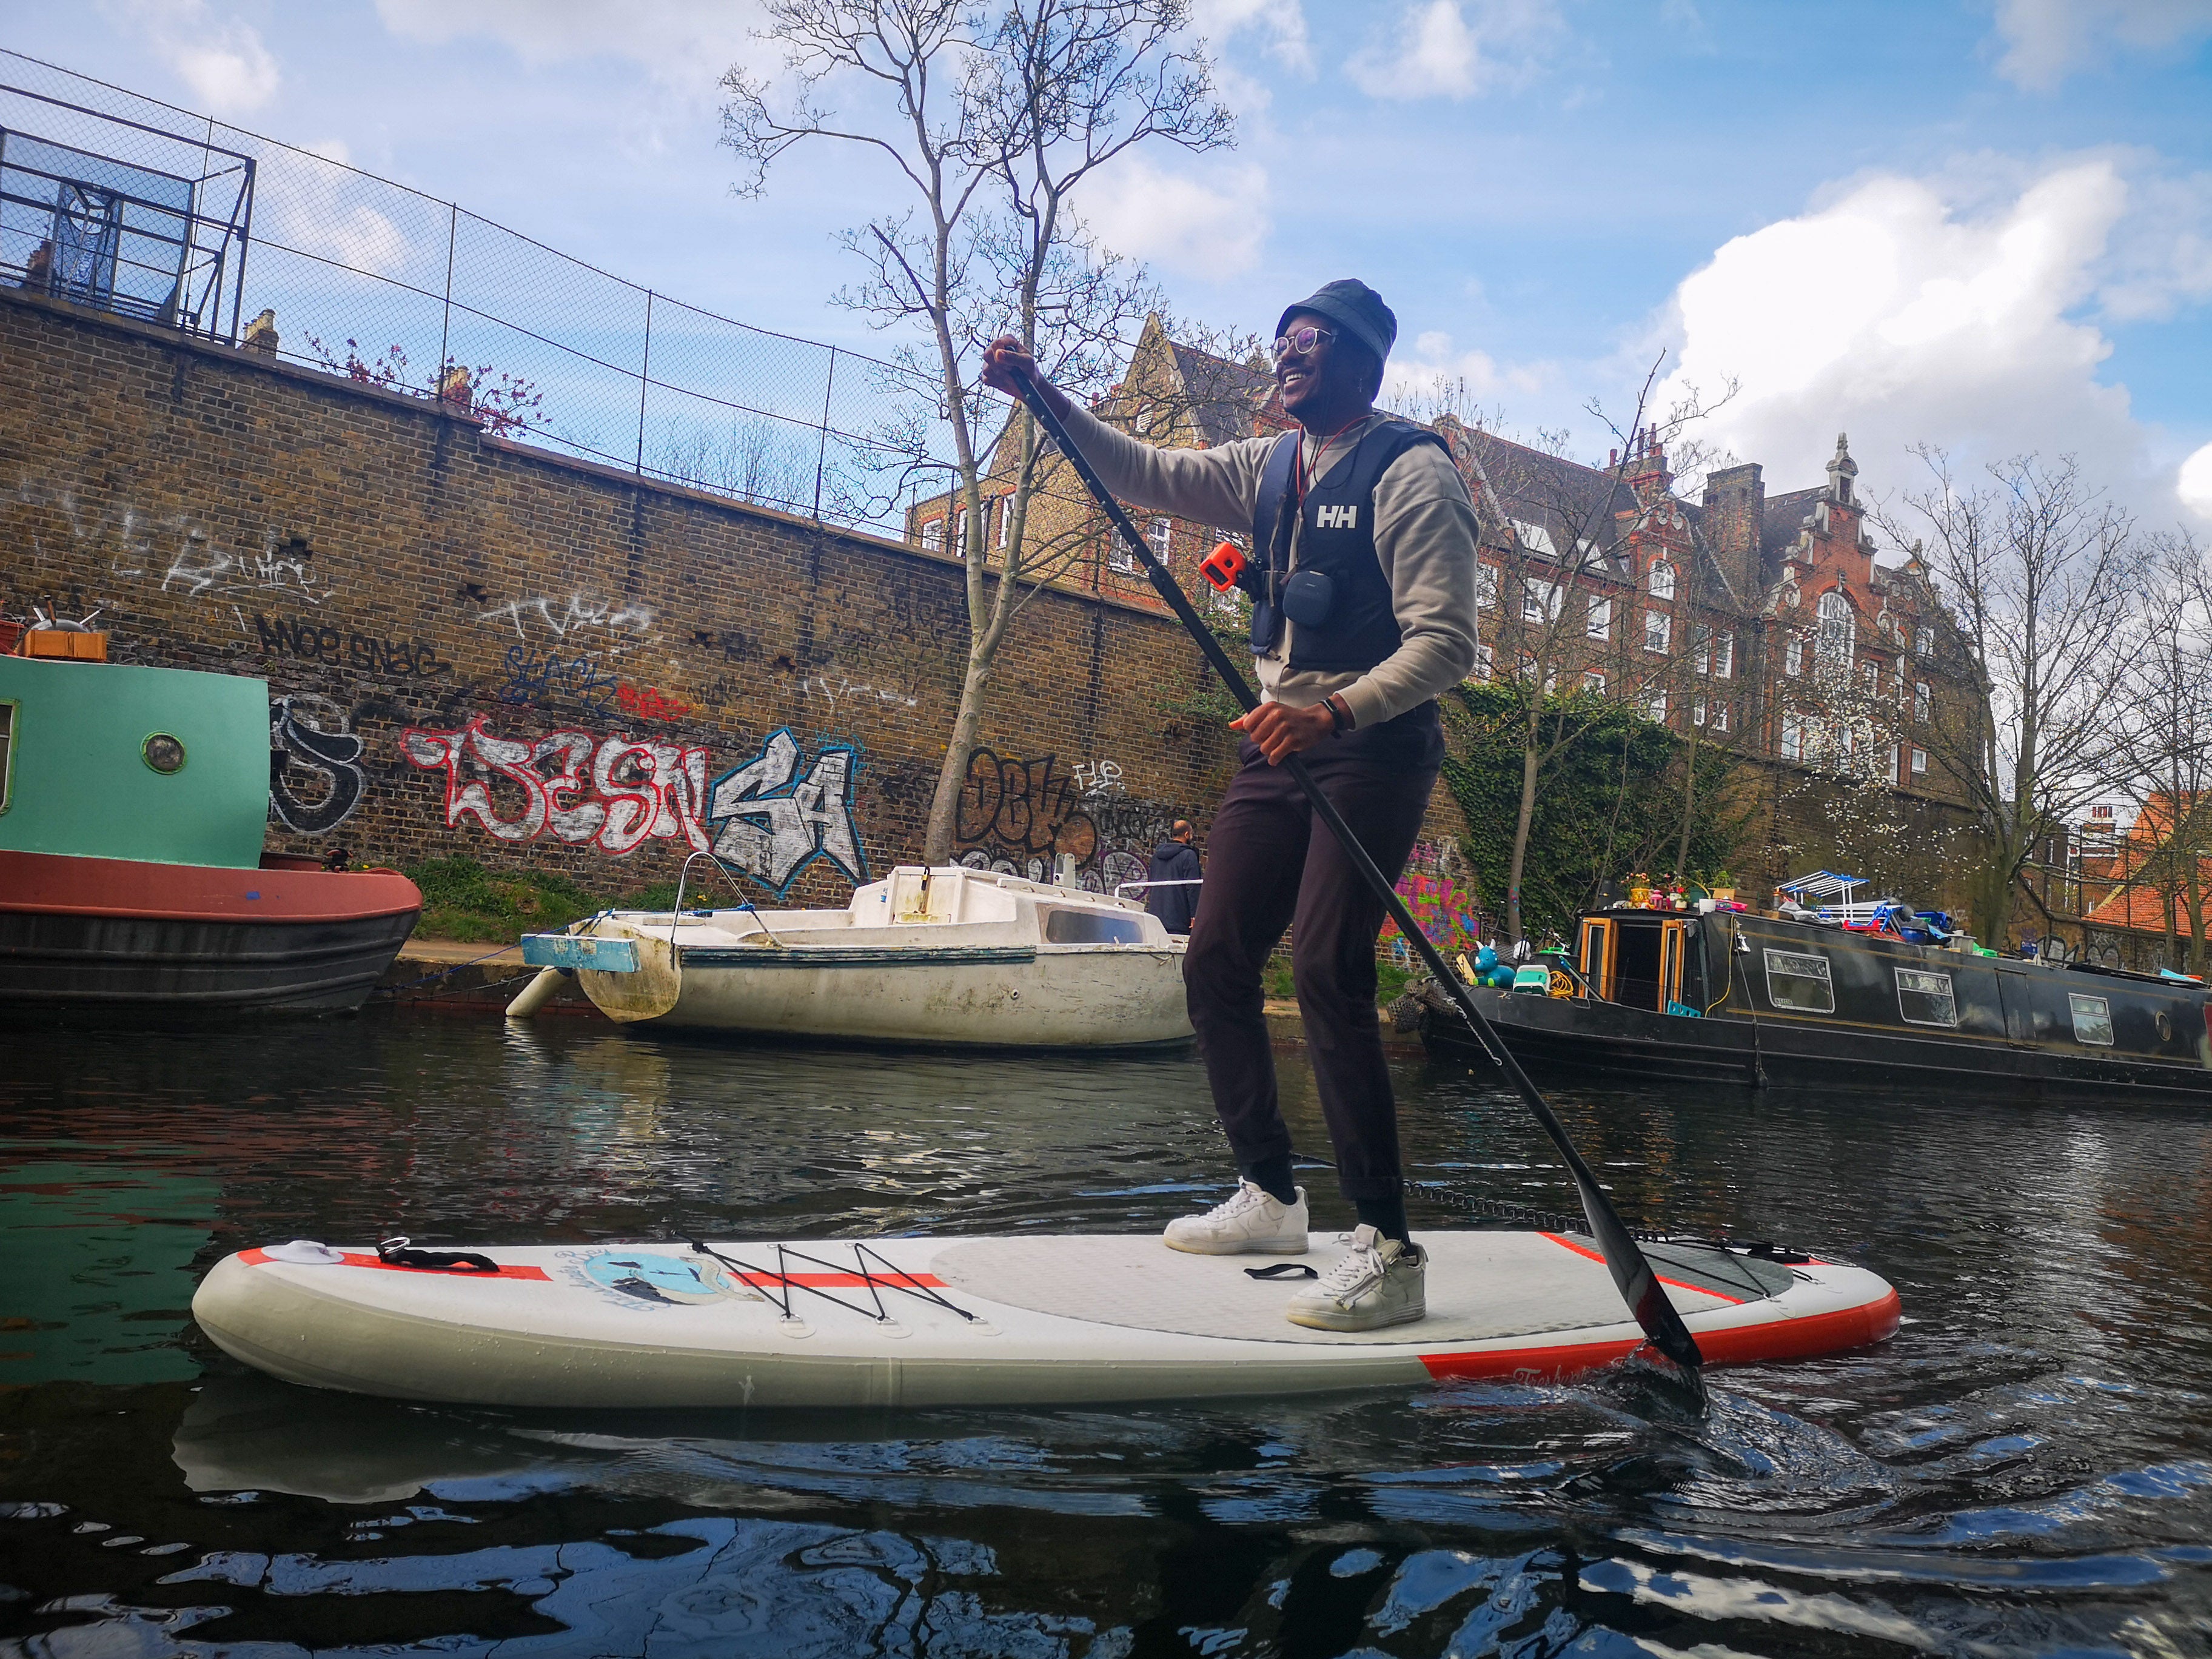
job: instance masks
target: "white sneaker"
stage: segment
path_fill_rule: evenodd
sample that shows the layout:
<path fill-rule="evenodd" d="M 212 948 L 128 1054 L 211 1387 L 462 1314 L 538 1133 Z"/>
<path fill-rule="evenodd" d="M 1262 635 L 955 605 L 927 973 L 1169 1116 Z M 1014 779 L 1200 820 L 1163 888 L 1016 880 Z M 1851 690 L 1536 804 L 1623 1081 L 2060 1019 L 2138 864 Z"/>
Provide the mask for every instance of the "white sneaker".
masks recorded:
<path fill-rule="evenodd" d="M 1316 1284 L 1294 1294 L 1285 1310 L 1291 1323 L 1327 1330 L 1361 1331 L 1421 1320 L 1425 1315 L 1425 1253 L 1417 1246 L 1381 1237 L 1374 1227 L 1362 1224 L 1351 1237 L 1351 1247 Z"/>
<path fill-rule="evenodd" d="M 1179 1218 L 1167 1224 L 1163 1240 L 1170 1249 L 1214 1255 L 1240 1254 L 1301 1255 L 1307 1249 L 1308 1208 L 1304 1188 L 1296 1188 L 1296 1202 L 1286 1206 L 1249 1181 L 1240 1181 L 1238 1192 L 1203 1216 Z"/>

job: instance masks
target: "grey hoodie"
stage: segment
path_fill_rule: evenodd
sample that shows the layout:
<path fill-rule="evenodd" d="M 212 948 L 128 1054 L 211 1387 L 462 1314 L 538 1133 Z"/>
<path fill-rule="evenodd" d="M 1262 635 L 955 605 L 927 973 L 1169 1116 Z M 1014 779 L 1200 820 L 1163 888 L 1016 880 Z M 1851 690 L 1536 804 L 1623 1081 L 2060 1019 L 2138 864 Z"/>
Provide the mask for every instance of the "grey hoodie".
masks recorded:
<path fill-rule="evenodd" d="M 1375 538 L 1379 562 L 1391 586 L 1401 644 L 1394 653 L 1367 672 L 1291 672 L 1287 666 L 1296 624 L 1286 623 L 1280 644 L 1255 662 L 1267 699 L 1304 708 L 1340 691 L 1359 728 L 1395 717 L 1467 678 L 1478 660 L 1475 515 L 1464 480 L 1442 448 L 1424 443 L 1403 453 L 1375 484 Z M 1077 405 L 1066 424 L 1109 489 L 1122 501 L 1249 535 L 1266 459 L 1279 440 L 1273 434 L 1207 449 L 1153 447 L 1106 425 Z M 1380 414 L 1332 438 L 1325 448 L 1309 433 L 1303 439 L 1310 475 L 1319 478 L 1353 448 Z"/>

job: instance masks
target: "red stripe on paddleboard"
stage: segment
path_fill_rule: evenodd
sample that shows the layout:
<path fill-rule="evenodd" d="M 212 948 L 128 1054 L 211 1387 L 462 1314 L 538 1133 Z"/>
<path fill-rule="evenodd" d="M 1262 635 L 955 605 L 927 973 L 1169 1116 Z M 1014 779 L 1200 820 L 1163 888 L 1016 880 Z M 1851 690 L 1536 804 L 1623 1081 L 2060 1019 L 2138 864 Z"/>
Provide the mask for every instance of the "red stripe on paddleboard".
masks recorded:
<path fill-rule="evenodd" d="M 765 1273 L 744 1273 L 732 1275 L 753 1288 L 787 1284 L 805 1287 L 827 1288 L 863 1288 L 872 1282 L 878 1287 L 893 1288 L 906 1285 L 927 1288 L 944 1288 L 944 1281 L 929 1273 L 876 1273 L 870 1279 L 857 1273 L 795 1273 L 781 1275 Z"/>
<path fill-rule="evenodd" d="M 1746 1299 L 1702 1285 L 1674 1279 L 1657 1273 L 1654 1274 L 1660 1283 L 1695 1293 L 1711 1297 L 1735 1305 L 1741 1305 Z M 1562 1237 L 1543 1232 L 1540 1236 L 1582 1256 L 1603 1263 L 1605 1259 L 1600 1252 L 1578 1245 Z"/>
<path fill-rule="evenodd" d="M 404 1273 L 432 1273 L 464 1279 L 489 1279 L 495 1278 L 518 1280 L 550 1282 L 549 1276 L 542 1268 L 530 1266 L 501 1265 L 496 1275 L 464 1267 L 447 1268 L 425 1268 L 385 1262 L 372 1254 L 344 1253 L 339 1265 Z M 258 1248 L 240 1253 L 240 1261 L 247 1265 L 264 1265 L 274 1260 Z"/>
<path fill-rule="evenodd" d="M 1877 1342 L 1896 1333 L 1901 1320 L 1901 1304 L 1893 1289 L 1879 1300 L 1862 1306 L 1757 1325 L 1696 1333 L 1698 1346 L 1708 1364 L 1724 1364 L 1816 1357 Z M 1421 1355 L 1424 1364 L 1434 1378 L 1513 1378 L 1538 1381 L 1565 1377 L 1615 1363 L 1644 1345 L 1639 1339 L 1547 1347 Z"/>

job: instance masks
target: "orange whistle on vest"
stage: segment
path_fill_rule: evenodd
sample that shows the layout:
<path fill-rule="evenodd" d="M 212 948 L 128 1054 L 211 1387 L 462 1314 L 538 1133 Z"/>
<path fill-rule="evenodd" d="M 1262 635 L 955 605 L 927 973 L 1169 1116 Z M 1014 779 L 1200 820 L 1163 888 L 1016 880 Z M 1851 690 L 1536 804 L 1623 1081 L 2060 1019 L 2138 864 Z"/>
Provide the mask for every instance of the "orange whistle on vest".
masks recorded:
<path fill-rule="evenodd" d="M 1216 591 L 1226 593 L 1233 588 L 1246 563 L 1245 555 L 1235 544 L 1225 540 L 1218 544 L 1199 568 Z"/>

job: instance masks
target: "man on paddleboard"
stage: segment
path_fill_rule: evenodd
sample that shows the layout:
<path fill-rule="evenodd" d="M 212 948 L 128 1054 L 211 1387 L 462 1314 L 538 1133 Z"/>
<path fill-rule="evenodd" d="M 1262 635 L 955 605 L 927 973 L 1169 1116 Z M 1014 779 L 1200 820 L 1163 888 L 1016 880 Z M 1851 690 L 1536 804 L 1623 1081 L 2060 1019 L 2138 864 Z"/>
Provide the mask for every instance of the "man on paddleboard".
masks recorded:
<path fill-rule="evenodd" d="M 1243 735 L 1239 766 L 1212 823 L 1211 856 L 1185 962 L 1188 1007 L 1217 1108 L 1241 1175 L 1237 1193 L 1204 1216 L 1176 1219 L 1164 1236 L 1169 1248 L 1202 1254 L 1302 1255 L 1307 1248 L 1308 1203 L 1296 1185 L 1262 1006 L 1261 969 L 1289 926 L 1295 988 L 1343 1192 L 1358 1213 L 1350 1250 L 1285 1310 L 1293 1323 L 1328 1329 L 1370 1329 L 1424 1317 L 1425 1257 L 1407 1229 L 1395 1112 L 1378 1028 L 1375 945 L 1385 912 L 1279 763 L 1297 753 L 1376 862 L 1395 882 L 1412 850 L 1444 753 L 1436 697 L 1476 664 L 1476 523 L 1468 489 L 1438 435 L 1373 409 L 1397 327 L 1394 314 L 1364 282 L 1332 281 L 1281 314 L 1273 351 L 1283 407 L 1301 429 L 1203 449 L 1153 447 L 1114 429 L 1042 380 L 1016 339 L 1001 336 L 985 352 L 984 382 L 1012 395 L 1030 378 L 1107 485 L 1123 502 L 1250 534 L 1254 557 L 1238 580 L 1254 599 L 1253 649 L 1264 702 L 1231 725 Z"/>

